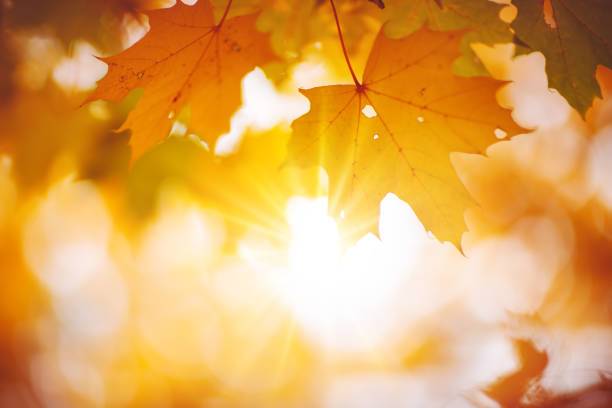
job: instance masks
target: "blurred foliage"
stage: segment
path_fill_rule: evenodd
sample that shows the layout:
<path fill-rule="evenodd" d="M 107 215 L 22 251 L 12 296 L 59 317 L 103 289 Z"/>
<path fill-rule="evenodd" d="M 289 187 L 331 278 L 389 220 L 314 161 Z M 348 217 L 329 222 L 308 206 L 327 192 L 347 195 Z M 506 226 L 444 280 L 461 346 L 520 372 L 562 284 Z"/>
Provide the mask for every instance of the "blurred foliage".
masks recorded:
<path fill-rule="evenodd" d="M 133 13 L 140 0 L 51 0 L 47 1 L 31 0 L 20 0 L 18 1 L 4 2 L 5 23 L 12 29 L 30 29 L 42 26 L 50 27 L 57 37 L 67 45 L 76 39 L 81 38 L 99 45 L 106 50 L 115 50 L 120 47 L 117 36 L 121 26 L 121 18 L 124 13 Z"/>
<path fill-rule="evenodd" d="M 285 204 L 292 195 L 313 196 L 320 194 L 317 168 L 301 170 L 285 163 L 289 134 L 287 130 L 276 128 L 259 135 L 246 134 L 238 153 L 224 158 L 217 157 L 195 137 L 172 137 L 139 160 L 130 174 L 127 195 L 132 207 L 141 214 L 149 214 L 162 183 L 180 184 L 194 192 L 205 207 L 218 211 L 227 221 L 230 227 L 241 233 L 248 228 L 256 228 L 273 239 L 284 241 L 288 235 L 285 217 Z"/>

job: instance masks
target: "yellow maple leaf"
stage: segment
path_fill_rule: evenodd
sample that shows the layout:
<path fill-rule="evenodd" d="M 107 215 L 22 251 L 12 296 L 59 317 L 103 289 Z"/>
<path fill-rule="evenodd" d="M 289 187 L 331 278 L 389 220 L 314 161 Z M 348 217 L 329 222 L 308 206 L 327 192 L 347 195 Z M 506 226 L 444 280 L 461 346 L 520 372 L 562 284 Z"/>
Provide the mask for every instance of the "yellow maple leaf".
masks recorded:
<path fill-rule="evenodd" d="M 345 234 L 352 238 L 361 236 L 366 231 L 376 232 L 380 200 L 390 192 L 409 203 L 425 227 L 442 241 L 450 241 L 459 248 L 462 233 L 466 230 L 463 211 L 474 202 L 456 174 L 450 160 L 450 152 L 483 153 L 487 147 L 496 141 L 496 130 L 511 136 L 524 131 L 511 120 L 510 111 L 497 105 L 495 93 L 504 82 L 485 77 L 466 78 L 454 76 L 450 66 L 459 53 L 459 43 L 465 31 L 436 32 L 423 28 L 403 39 L 388 39 L 381 30 L 372 48 L 361 83 L 355 78 L 355 85 L 337 85 L 301 90 L 311 103 L 311 110 L 292 124 L 294 131 L 289 148 L 292 160 L 302 165 L 321 165 L 326 169 L 329 179 L 330 209 L 333 215 L 340 216 Z"/>

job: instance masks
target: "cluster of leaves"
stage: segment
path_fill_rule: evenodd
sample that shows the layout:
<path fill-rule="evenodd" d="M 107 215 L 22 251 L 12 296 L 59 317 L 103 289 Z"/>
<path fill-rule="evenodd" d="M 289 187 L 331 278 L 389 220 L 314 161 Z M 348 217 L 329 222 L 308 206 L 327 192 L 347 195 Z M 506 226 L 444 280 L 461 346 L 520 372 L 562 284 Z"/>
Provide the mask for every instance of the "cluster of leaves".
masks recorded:
<path fill-rule="evenodd" d="M 329 175 L 330 211 L 340 218 L 349 237 L 357 237 L 368 231 L 376 231 L 379 202 L 390 191 L 409 203 L 426 228 L 438 238 L 460 247 L 461 235 L 466 230 L 463 214 L 474 203 L 452 166 L 450 152 L 482 153 L 501 136 L 512 136 L 525 131 L 511 119 L 510 111 L 498 105 L 495 94 L 504 83 L 489 77 L 470 45 L 477 42 L 488 44 L 516 42 L 518 53 L 540 51 L 546 56 L 550 86 L 558 90 L 583 116 L 600 90 L 593 74 L 598 63 L 612 68 L 612 5 L 612 0 L 548 0 L 544 1 L 514 0 L 519 13 L 511 24 L 498 17 L 505 6 L 487 1 L 459 0 L 394 0 L 369 2 L 349 0 L 338 4 L 385 22 L 374 41 L 361 79 L 356 76 L 349 59 L 351 45 L 346 46 L 333 0 L 326 13 L 335 18 L 339 41 L 354 83 L 319 87 L 301 91 L 311 102 L 311 110 L 293 123 L 287 149 L 288 161 L 306 167 L 321 165 Z M 290 36 L 311 23 L 308 13 L 320 12 L 328 2 L 263 0 L 246 2 L 228 0 L 221 8 L 218 1 L 200 0 L 191 6 L 178 1 L 173 7 L 145 12 L 149 19 L 150 31 L 142 40 L 116 56 L 104 59 L 110 71 L 87 101 L 102 99 L 118 102 L 135 88 L 144 88 L 144 94 L 119 130 L 131 130 L 132 162 L 168 136 L 176 118 L 188 105 L 191 113 L 187 133 L 197 135 L 211 147 L 229 129 L 230 117 L 240 107 L 240 79 L 255 67 L 291 61 L 279 50 L 286 43 L 297 49 L 305 40 Z M 261 203 L 253 197 L 253 183 L 234 182 L 224 186 L 211 182 L 212 190 L 233 189 L 232 201 Z M 307 15 L 295 24 L 274 25 L 272 16 L 298 9 Z M 229 173 L 215 164 L 204 177 L 211 180 Z M 218 191 L 214 195 L 220 207 L 231 206 Z M 248 168 L 233 173 L 232 177 L 249 174 Z M 359 26 L 344 23 L 344 28 L 359 31 Z M 212 153 L 206 152 L 208 162 L 215 161 Z M 267 169 L 264 173 L 270 176 L 275 170 Z M 257 165 L 267 161 L 264 154 Z"/>

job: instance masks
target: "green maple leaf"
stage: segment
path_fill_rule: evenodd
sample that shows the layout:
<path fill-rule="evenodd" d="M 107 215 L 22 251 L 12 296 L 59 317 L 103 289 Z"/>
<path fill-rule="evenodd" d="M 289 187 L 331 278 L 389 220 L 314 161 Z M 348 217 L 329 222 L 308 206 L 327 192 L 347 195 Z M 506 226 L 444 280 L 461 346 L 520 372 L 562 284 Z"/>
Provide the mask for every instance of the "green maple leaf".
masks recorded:
<path fill-rule="evenodd" d="M 431 29 L 440 31 L 466 29 L 471 29 L 462 39 L 460 46 L 462 55 L 453 62 L 453 73 L 463 76 L 477 76 L 488 75 L 487 70 L 471 48 L 470 44 L 478 42 L 490 45 L 511 42 L 513 37 L 508 24 L 499 18 L 500 10 L 506 6 L 488 1 L 462 0 L 393 0 L 387 2 L 386 12 L 389 19 L 384 31 L 390 38 L 399 38 L 411 34 L 427 23 Z"/>
<path fill-rule="evenodd" d="M 549 86 L 558 90 L 567 101 L 584 116 L 595 96 L 601 96 L 600 89 L 594 75 L 598 64 L 612 68 L 612 0 L 548 0 L 544 1 L 524 0 L 513 0 L 518 10 L 518 15 L 512 26 L 518 39 L 527 49 L 523 49 L 519 54 L 528 51 L 541 51 L 546 59 L 546 71 L 549 81 Z"/>

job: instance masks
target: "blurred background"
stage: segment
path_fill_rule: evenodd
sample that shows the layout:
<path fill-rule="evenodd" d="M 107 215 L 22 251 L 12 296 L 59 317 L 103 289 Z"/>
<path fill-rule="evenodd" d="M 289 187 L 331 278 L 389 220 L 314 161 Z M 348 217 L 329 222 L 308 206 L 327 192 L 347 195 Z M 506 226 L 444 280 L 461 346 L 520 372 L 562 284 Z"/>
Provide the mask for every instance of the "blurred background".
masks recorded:
<path fill-rule="evenodd" d="M 309 110 L 308 102 L 296 89 L 349 81 L 327 2 L 311 0 L 235 0 L 232 16 L 261 8 L 258 27 L 269 33 L 280 62 L 254 70 L 242 79 L 243 105 L 232 119 L 231 131 L 211 147 L 188 134 L 179 114 L 171 136 L 130 166 L 129 133 L 115 133 L 141 94 L 137 89 L 118 105 L 103 100 L 80 106 L 108 68 L 94 56 L 114 55 L 140 39 L 148 29 L 147 17 L 136 10 L 166 6 L 173 2 L 137 0 L 1 0 L 0 25 L 0 407 L 494 407 L 533 406 L 612 407 L 612 73 L 600 67 L 596 75 L 604 91 L 583 120 L 556 91 L 547 88 L 543 55 L 536 53 L 513 58 L 513 45 L 472 47 L 495 78 L 512 81 L 498 92 L 499 102 L 512 108 L 515 122 L 535 131 L 493 144 L 485 156 L 454 154 L 451 159 L 463 181 L 480 205 L 466 212 L 469 230 L 463 237 L 463 252 L 428 235 L 408 205 L 390 193 L 381 203 L 379 236 L 366 235 L 355 244 L 341 242 L 335 220 L 327 216 L 326 175 L 322 169 L 296 169 L 284 165 L 291 121 Z M 388 15 L 367 1 L 337 1 L 354 67 L 361 73 L 374 36 Z M 212 1 L 221 14 L 226 1 Z"/>

